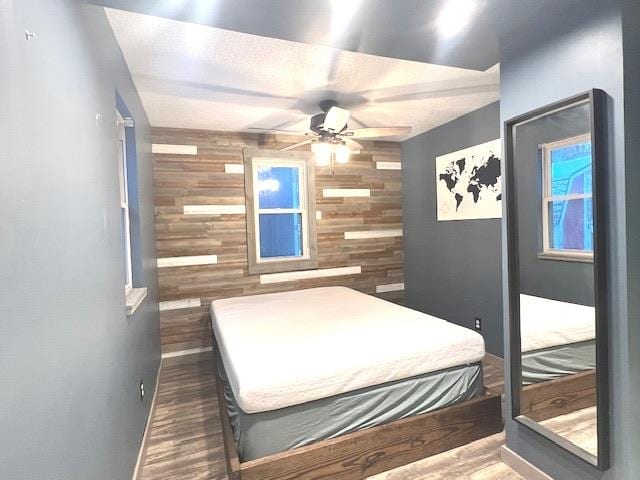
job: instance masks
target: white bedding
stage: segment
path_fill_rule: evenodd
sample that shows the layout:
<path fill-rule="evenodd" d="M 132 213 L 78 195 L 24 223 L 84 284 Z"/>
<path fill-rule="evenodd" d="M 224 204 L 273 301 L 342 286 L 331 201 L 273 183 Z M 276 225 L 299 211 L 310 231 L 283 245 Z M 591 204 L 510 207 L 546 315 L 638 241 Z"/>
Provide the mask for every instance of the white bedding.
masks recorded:
<path fill-rule="evenodd" d="M 232 390 L 239 406 L 247 413 L 269 411 L 413 376 L 480 361 L 485 354 L 483 337 L 473 331 L 416 311 L 343 287 L 324 287 L 297 291 L 226 299 L 211 302 L 212 324 Z"/>
<path fill-rule="evenodd" d="M 595 311 L 594 307 L 564 302 L 533 296 L 520 294 L 521 336 L 521 351 L 526 352 L 595 339 Z"/>

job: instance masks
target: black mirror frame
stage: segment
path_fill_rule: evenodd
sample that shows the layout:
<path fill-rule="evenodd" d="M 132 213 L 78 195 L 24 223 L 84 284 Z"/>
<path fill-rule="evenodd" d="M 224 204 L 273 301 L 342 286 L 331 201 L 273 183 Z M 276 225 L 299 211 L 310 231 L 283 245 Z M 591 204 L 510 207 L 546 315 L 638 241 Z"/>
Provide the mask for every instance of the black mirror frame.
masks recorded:
<path fill-rule="evenodd" d="M 593 89 L 523 114 L 506 121 L 504 125 L 505 153 L 505 178 L 506 212 L 509 291 L 508 295 L 509 309 L 510 368 L 511 372 L 510 385 L 512 416 L 514 420 L 550 440 L 560 447 L 600 470 L 607 470 L 610 464 L 609 399 L 609 370 L 607 306 L 606 224 L 605 217 L 606 191 L 605 106 L 606 94 L 601 90 Z M 594 252 L 593 258 L 596 330 L 596 362 L 597 440 L 598 456 L 594 456 L 536 422 L 521 414 L 521 349 L 518 246 L 517 225 L 517 197 L 511 193 L 516 189 L 513 168 L 514 127 L 518 124 L 570 106 L 581 102 L 588 102 L 590 106 L 591 138 L 593 162 L 593 196 Z"/>

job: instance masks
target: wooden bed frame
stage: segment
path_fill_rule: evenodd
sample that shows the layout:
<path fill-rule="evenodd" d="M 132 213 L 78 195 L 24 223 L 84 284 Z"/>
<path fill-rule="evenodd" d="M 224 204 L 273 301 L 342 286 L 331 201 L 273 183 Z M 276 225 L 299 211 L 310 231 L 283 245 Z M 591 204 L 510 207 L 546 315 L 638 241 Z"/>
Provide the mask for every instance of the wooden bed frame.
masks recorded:
<path fill-rule="evenodd" d="M 217 380 L 217 391 L 228 476 L 230 480 L 285 480 L 302 479 L 361 480 L 373 475 L 458 447 L 501 431 L 503 427 L 500 395 L 487 392 L 484 396 L 431 412 L 314 443 L 309 445 L 245 462 L 239 460 L 226 406 L 222 383 Z M 214 342 L 214 357 L 218 359 L 217 347 Z"/>
<path fill-rule="evenodd" d="M 596 370 L 590 370 L 555 379 L 525 386 L 522 390 L 520 400 L 520 414 L 539 422 L 547 419 L 556 417 L 596 405 Z"/>

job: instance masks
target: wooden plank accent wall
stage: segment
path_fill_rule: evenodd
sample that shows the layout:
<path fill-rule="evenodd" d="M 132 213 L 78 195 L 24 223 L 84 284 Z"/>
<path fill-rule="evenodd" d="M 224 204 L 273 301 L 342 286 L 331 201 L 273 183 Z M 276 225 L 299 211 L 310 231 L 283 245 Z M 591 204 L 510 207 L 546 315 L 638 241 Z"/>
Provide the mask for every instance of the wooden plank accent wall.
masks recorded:
<path fill-rule="evenodd" d="M 316 203 L 319 269 L 346 267 L 361 267 L 361 274 L 308 279 L 274 283 L 261 283 L 259 275 L 249 275 L 247 265 L 246 217 L 241 213 L 229 213 L 197 215 L 185 213 L 185 206 L 202 205 L 244 206 L 244 177 L 240 169 L 243 148 L 278 149 L 299 141 L 299 137 L 257 134 L 154 128 L 152 134 L 153 144 L 192 145 L 198 147 L 195 155 L 164 153 L 161 146 L 154 155 L 154 174 L 157 254 L 159 258 L 217 255 L 217 264 L 168 267 L 159 269 L 160 302 L 200 299 L 202 305 L 189 308 L 166 308 L 161 311 L 161 337 L 163 354 L 211 346 L 208 306 L 212 300 L 229 297 L 282 291 L 319 286 L 343 285 L 399 303 L 403 302 L 403 265 L 402 236 L 375 236 L 345 240 L 345 232 L 402 230 L 401 171 L 375 168 L 381 162 L 400 162 L 400 144 L 389 142 L 361 142 L 366 147 L 346 165 L 337 165 L 333 174 L 330 168 L 316 168 Z M 322 193 L 327 190 L 334 191 L 344 189 L 369 189 L 370 197 L 327 196 Z M 235 212 L 234 206 L 224 211 Z M 168 306 L 181 304 L 163 303 Z"/>

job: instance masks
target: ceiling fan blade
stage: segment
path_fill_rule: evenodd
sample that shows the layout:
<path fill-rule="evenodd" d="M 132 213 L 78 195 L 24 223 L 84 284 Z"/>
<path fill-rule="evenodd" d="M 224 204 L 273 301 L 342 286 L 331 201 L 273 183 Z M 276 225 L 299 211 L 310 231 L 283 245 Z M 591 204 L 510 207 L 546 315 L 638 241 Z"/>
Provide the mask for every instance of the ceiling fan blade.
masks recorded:
<path fill-rule="evenodd" d="M 429 91 L 422 91 L 377 98 L 376 97 L 375 104 L 401 102 L 420 100 L 435 99 L 469 95 L 495 93 L 499 91 L 499 84 L 495 83 L 486 84 L 465 86 Z"/>
<path fill-rule="evenodd" d="M 332 106 L 329 110 L 326 115 L 325 119 L 323 123 L 323 129 L 334 132 L 339 132 L 343 130 L 346 126 L 350 115 L 350 111 L 336 106 Z"/>
<path fill-rule="evenodd" d="M 259 132 L 276 134 L 297 135 L 301 136 L 304 135 L 310 135 L 309 132 L 300 131 L 286 130 L 274 129 L 254 127 L 249 127 L 248 130 L 255 131 L 259 131 Z"/>
<path fill-rule="evenodd" d="M 352 152 L 352 153 L 364 150 L 365 148 L 363 145 L 349 138 L 344 139 L 344 140 L 346 144 Z"/>
<path fill-rule="evenodd" d="M 399 127 L 379 127 L 355 129 L 346 131 L 341 135 L 353 138 L 373 138 L 404 135 L 411 132 L 411 127 L 405 126 Z"/>
<path fill-rule="evenodd" d="M 294 149 L 304 145 L 312 143 L 315 140 L 313 139 L 309 139 L 292 145 L 289 145 L 279 150 L 282 151 L 286 151 Z"/>
<path fill-rule="evenodd" d="M 361 119 L 357 117 L 352 113 L 350 116 L 350 120 L 353 123 L 357 124 L 359 128 L 366 128 L 369 126 L 368 125 L 364 123 Z"/>

